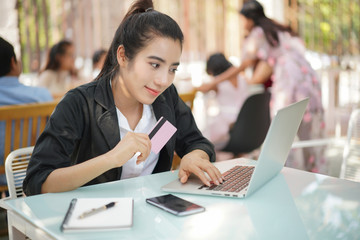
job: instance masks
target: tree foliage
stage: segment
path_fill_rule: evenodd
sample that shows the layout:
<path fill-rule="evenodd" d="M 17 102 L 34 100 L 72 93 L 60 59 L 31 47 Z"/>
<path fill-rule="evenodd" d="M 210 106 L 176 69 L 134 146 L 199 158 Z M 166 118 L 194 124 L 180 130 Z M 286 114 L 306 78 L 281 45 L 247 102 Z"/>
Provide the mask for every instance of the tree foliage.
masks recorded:
<path fill-rule="evenodd" d="M 299 9 L 298 16 L 299 34 L 302 36 L 306 43 L 307 47 L 314 51 L 326 53 L 332 55 L 359 55 L 360 38 L 360 0 L 298 0 Z"/>

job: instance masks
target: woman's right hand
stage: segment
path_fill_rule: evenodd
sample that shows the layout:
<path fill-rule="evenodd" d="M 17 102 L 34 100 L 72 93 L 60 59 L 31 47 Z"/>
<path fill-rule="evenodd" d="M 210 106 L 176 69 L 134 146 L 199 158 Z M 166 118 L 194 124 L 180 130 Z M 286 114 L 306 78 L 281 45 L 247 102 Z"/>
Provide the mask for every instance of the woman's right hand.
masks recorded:
<path fill-rule="evenodd" d="M 151 142 L 148 135 L 144 133 L 138 133 L 128 132 L 114 148 L 105 154 L 101 155 L 78 164 L 67 167 L 55 169 L 55 170 L 51 172 L 43 184 L 41 190 L 42 193 L 51 192 L 60 192 L 73 190 L 87 183 L 96 177 L 111 169 L 122 166 L 138 152 L 142 153 L 138 158 L 138 162 L 144 161 L 150 153 L 151 147 Z M 63 184 L 59 184 L 60 181 Z"/>
<path fill-rule="evenodd" d="M 209 92 L 210 90 L 214 90 L 216 87 L 217 86 L 213 83 L 205 83 L 200 86 L 195 88 L 196 91 L 199 91 L 205 93 Z"/>
<path fill-rule="evenodd" d="M 138 152 L 142 153 L 138 156 L 137 163 L 138 164 L 141 162 L 146 160 L 150 153 L 151 149 L 151 142 L 148 135 L 144 133 L 140 133 L 128 132 L 121 140 L 109 153 L 114 160 L 115 167 L 119 167 L 123 165 L 134 156 Z"/>

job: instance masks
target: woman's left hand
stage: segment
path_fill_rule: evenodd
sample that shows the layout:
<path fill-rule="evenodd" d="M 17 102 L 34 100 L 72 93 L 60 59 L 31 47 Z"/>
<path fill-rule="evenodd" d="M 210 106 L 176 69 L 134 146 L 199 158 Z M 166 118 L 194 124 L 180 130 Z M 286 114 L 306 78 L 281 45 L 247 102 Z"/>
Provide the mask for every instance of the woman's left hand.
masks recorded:
<path fill-rule="evenodd" d="M 185 155 L 181 160 L 179 171 L 179 178 L 182 183 L 186 183 L 191 173 L 192 173 L 199 177 L 200 179 L 205 185 L 210 186 L 210 182 L 208 178 L 204 172 L 206 172 L 214 184 L 218 185 L 224 181 L 220 172 L 209 160 L 208 154 L 201 150 L 195 150 Z"/>

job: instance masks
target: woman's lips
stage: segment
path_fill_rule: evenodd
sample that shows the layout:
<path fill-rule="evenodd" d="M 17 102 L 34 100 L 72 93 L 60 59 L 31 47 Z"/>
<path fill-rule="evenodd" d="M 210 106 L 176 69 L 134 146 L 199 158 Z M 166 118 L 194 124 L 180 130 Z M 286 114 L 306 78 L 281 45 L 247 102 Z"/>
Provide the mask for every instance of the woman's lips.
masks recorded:
<path fill-rule="evenodd" d="M 160 93 L 160 91 L 155 90 L 151 88 L 145 86 L 145 87 L 150 94 L 154 96 L 158 96 Z"/>

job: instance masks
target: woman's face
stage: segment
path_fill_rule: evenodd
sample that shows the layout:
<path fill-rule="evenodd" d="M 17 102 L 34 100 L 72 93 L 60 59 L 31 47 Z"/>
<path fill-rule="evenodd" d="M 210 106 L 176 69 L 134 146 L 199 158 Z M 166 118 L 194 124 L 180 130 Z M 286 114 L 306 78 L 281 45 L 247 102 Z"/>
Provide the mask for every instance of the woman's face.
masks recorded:
<path fill-rule="evenodd" d="M 181 54 L 181 48 L 180 41 L 164 37 L 156 37 L 150 41 L 148 45 L 144 48 L 130 61 L 123 55 L 125 50 L 121 45 L 118 49 L 117 55 L 120 66 L 120 85 L 123 92 L 130 98 L 132 98 L 143 104 L 152 104 L 159 95 L 163 92 L 173 83 L 176 71 L 179 65 Z"/>
<path fill-rule="evenodd" d="M 73 69 L 74 67 L 75 58 L 74 55 L 74 47 L 71 45 L 67 47 L 65 52 L 64 54 L 60 56 L 60 69 L 63 70 L 69 71 Z"/>
<path fill-rule="evenodd" d="M 240 19 L 242 23 L 243 26 L 247 32 L 250 32 L 254 26 L 254 21 L 250 19 L 245 17 L 244 15 L 240 14 Z"/>

